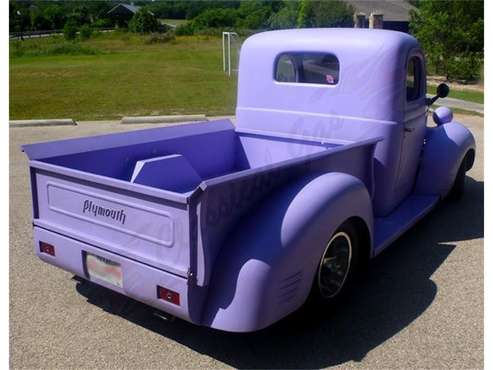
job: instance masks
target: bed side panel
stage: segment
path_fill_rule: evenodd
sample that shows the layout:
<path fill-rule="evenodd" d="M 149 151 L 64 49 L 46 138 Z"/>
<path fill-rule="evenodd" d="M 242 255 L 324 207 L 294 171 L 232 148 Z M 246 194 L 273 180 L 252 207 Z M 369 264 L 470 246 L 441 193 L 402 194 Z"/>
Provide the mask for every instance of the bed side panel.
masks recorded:
<path fill-rule="evenodd" d="M 216 257 L 223 244 L 227 235 L 244 216 L 261 202 L 268 201 L 271 193 L 286 184 L 302 176 L 318 173 L 339 172 L 350 174 L 359 179 L 366 185 L 370 196 L 373 192 L 373 155 L 375 143 L 357 146 L 332 153 L 310 160 L 300 160 L 296 164 L 274 167 L 270 169 L 257 171 L 253 174 L 222 182 L 218 182 L 211 186 L 207 187 L 199 204 L 199 221 L 197 278 L 199 285 L 208 285 Z"/>

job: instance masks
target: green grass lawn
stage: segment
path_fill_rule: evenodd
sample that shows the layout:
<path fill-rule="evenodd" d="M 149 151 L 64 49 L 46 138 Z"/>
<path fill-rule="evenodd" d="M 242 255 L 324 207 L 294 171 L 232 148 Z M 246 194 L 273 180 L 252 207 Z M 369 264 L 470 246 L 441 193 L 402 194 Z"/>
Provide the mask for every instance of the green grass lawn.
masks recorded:
<path fill-rule="evenodd" d="M 10 42 L 10 119 L 63 118 L 72 118 L 77 120 L 118 119 L 127 115 L 151 115 L 204 113 L 210 115 L 233 114 L 236 100 L 236 79 L 227 77 L 222 71 L 221 38 L 201 36 L 177 37 L 175 41 L 165 43 L 149 44 L 148 36 L 143 36 L 119 32 L 98 34 L 88 41 L 73 43 L 64 41 L 62 37 L 53 37 Z M 450 97 L 483 103 L 483 92 L 458 91 L 451 89 Z M 428 92 L 434 93 L 436 87 L 428 87 Z"/>
<path fill-rule="evenodd" d="M 179 25 L 184 24 L 188 22 L 188 20 L 184 19 L 163 19 L 161 20 L 165 23 L 174 25 L 179 26 Z"/>
<path fill-rule="evenodd" d="M 452 88 L 450 88 L 450 92 L 448 96 L 448 97 L 474 102 L 484 104 L 484 92 L 480 91 L 467 91 L 455 90 Z M 436 91 L 436 87 L 434 86 L 430 86 L 430 84 L 427 88 L 427 93 L 435 95 Z"/>
<path fill-rule="evenodd" d="M 66 117 L 78 120 L 107 119 L 118 119 L 126 115 L 148 115 L 205 113 L 210 115 L 233 114 L 236 100 L 236 82 L 234 77 L 229 78 L 222 71 L 221 39 L 208 37 L 177 37 L 176 41 L 157 44 L 146 44 L 146 37 L 115 32 L 99 35 L 76 46 L 72 46 L 59 37 L 26 40 L 17 44 L 11 41 L 10 76 L 10 119 L 62 118 Z M 67 52 L 73 54 L 49 55 Z"/>

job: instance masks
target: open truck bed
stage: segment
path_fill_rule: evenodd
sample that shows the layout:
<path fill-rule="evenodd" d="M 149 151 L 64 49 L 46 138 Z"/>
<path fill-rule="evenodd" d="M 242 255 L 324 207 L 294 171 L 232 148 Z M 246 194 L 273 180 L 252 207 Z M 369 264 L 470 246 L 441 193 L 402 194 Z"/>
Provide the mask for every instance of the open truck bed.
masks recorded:
<path fill-rule="evenodd" d="M 328 140 L 236 130 L 229 120 L 201 123 L 26 145 L 22 149 L 29 155 L 32 186 L 36 253 L 43 260 L 73 273 L 194 323 L 201 324 L 208 286 L 213 270 L 223 268 L 214 264 L 220 248 L 228 248 L 223 242 L 231 228 L 260 201 L 282 184 L 312 173 L 343 172 L 354 176 L 364 183 L 371 195 L 373 191 L 373 151 L 378 138 L 355 142 Z M 98 261 L 103 261 L 104 268 L 113 269 L 113 281 L 98 275 Z M 54 246 L 53 254 L 46 250 L 45 245 Z M 165 298 L 159 287 L 165 287 Z"/>

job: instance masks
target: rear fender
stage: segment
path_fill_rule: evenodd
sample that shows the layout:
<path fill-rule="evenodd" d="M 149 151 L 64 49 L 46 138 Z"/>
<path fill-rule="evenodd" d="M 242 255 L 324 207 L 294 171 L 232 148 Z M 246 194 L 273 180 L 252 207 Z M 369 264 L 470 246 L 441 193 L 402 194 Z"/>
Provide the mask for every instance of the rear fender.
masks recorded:
<path fill-rule="evenodd" d="M 310 290 L 319 261 L 328 240 L 338 227 L 346 220 L 352 217 L 357 217 L 363 221 L 367 228 L 369 239 L 367 252 L 370 257 L 373 225 L 371 200 L 364 184 L 358 179 L 350 175 L 341 173 L 326 173 L 301 179 L 279 190 L 239 224 L 224 245 L 216 261 L 203 318 L 204 325 L 227 331 L 245 332 L 259 330 L 271 324 L 297 309 L 304 303 Z"/>
<path fill-rule="evenodd" d="M 475 143 L 474 138 L 470 131 L 462 125 L 456 122 L 451 122 L 432 128 L 428 128 L 425 140 L 424 149 L 417 178 L 415 194 L 424 195 L 439 195 L 443 198 L 447 195 L 453 185 L 457 173 L 463 159 L 468 155 L 468 161 L 466 169 L 470 169 L 474 163 Z"/>

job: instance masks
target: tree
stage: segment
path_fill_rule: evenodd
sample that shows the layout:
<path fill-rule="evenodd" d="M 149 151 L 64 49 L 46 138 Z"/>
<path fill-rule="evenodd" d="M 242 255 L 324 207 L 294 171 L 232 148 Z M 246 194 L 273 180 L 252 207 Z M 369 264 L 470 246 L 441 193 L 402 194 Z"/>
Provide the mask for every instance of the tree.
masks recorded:
<path fill-rule="evenodd" d="M 411 13 L 410 30 L 420 42 L 427 54 L 428 59 L 438 72 L 443 74 L 449 79 L 453 78 L 474 79 L 479 73 L 479 67 L 483 54 L 484 30 L 483 25 L 484 1 L 470 1 L 452 0 L 446 1 L 420 0 L 418 11 Z"/>
<path fill-rule="evenodd" d="M 322 1 L 302 0 L 299 9 L 297 19 L 297 27 L 348 27 L 352 26 L 354 10 L 351 6 L 340 0 Z"/>
<path fill-rule="evenodd" d="M 43 10 L 44 17 L 49 21 L 50 25 L 50 29 L 60 29 L 63 27 L 66 20 L 63 9 L 60 5 L 56 4 L 50 4 L 44 9 Z"/>
<path fill-rule="evenodd" d="M 148 33 L 157 31 L 159 27 L 159 23 L 156 17 L 146 9 L 143 8 L 138 10 L 131 19 L 129 23 L 129 31 L 137 33 Z"/>
<path fill-rule="evenodd" d="M 202 0 L 198 1 L 182 0 L 168 0 L 166 1 L 155 1 L 147 4 L 148 9 L 154 13 L 159 18 L 188 19 L 192 19 L 208 9 L 225 8 L 238 8 L 240 5 L 240 1 L 236 0 L 222 1 L 218 1 Z"/>
<path fill-rule="evenodd" d="M 236 10 L 228 8 L 217 8 L 206 10 L 193 19 L 192 23 L 192 27 L 194 32 L 200 30 L 210 28 L 229 28 L 234 26 L 236 19 Z"/>
<path fill-rule="evenodd" d="M 33 30 L 47 30 L 51 29 L 51 23 L 45 16 L 40 9 L 36 8 L 33 8 L 30 13 L 31 19 L 31 26 Z"/>
<path fill-rule="evenodd" d="M 84 24 L 90 23 L 92 18 L 90 13 L 89 10 L 86 5 L 77 5 L 73 8 L 72 12 L 71 17 L 72 18 L 76 21 L 78 26 L 80 26 Z"/>
<path fill-rule="evenodd" d="M 15 1 L 9 1 L 9 32 L 18 32 L 22 33 L 29 28 L 30 22 L 30 12 L 28 7 L 24 3 L 20 3 Z"/>
<path fill-rule="evenodd" d="M 259 29 L 263 28 L 267 26 L 268 20 L 272 12 L 272 8 L 269 4 L 265 4 L 261 1 L 257 0 L 252 0 L 248 1 L 243 1 L 237 11 L 236 18 L 235 27 L 245 29 Z"/>
<path fill-rule="evenodd" d="M 313 17 L 314 27 L 353 27 L 353 15 L 355 11 L 351 6 L 344 2 L 339 0 L 333 0 L 329 1 L 318 1 L 314 3 Z"/>
<path fill-rule="evenodd" d="M 69 18 L 65 24 L 63 30 L 65 39 L 68 40 L 73 40 L 76 38 L 78 29 L 76 20 L 72 18 Z"/>
<path fill-rule="evenodd" d="M 90 25 L 86 24 L 80 28 L 80 38 L 81 40 L 85 40 L 89 39 L 92 35 L 93 31 Z"/>
<path fill-rule="evenodd" d="M 309 27 L 311 23 L 310 19 L 312 10 L 311 7 L 311 1 L 309 0 L 301 0 L 301 3 L 298 11 L 297 18 L 297 27 L 300 28 L 305 27 Z"/>
<path fill-rule="evenodd" d="M 299 2 L 295 1 L 286 1 L 283 7 L 280 8 L 277 12 L 272 14 L 268 21 L 269 27 L 272 29 L 280 29 L 295 28 L 297 24 L 297 20 L 298 12 Z"/>

